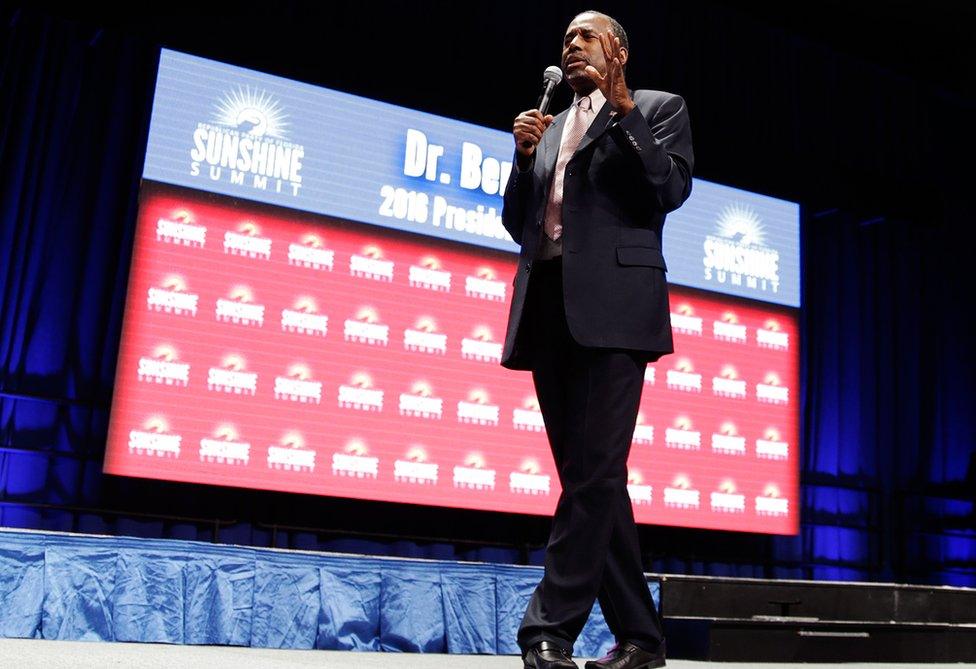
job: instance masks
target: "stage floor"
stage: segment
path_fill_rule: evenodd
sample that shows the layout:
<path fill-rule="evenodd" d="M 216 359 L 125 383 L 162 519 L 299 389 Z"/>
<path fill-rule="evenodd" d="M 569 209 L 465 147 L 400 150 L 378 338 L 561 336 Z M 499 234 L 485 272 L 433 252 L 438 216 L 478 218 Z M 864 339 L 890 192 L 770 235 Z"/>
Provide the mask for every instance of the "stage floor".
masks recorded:
<path fill-rule="evenodd" d="M 0 666 L 21 669 L 66 669 L 120 667 L 128 669 L 171 669 L 175 666 L 185 669 L 214 669 L 218 667 L 243 666 L 255 669 L 284 669 L 312 667 L 334 669 L 450 669 L 461 667 L 468 669 L 521 669 L 521 661 L 514 656 L 384 653 L 371 652 L 282 650 L 239 647 L 36 640 L 32 639 L 0 639 Z M 834 664 L 724 663 L 669 660 L 667 666 L 673 669 L 705 669 L 712 667 L 723 669 L 776 669 L 780 667 L 801 667 L 805 669 L 896 669 L 922 666 L 928 669 L 962 669 L 976 664 L 884 664 L 852 663 Z M 584 659 L 577 662 L 582 667 Z"/>

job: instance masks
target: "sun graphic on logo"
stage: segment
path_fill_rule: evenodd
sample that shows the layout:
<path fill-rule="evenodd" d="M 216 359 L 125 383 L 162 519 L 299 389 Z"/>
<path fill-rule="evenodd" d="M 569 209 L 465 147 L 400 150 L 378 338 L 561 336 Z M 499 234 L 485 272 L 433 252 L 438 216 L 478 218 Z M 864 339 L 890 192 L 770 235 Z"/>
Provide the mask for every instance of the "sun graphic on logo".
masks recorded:
<path fill-rule="evenodd" d="M 628 474 L 628 478 L 627 483 L 630 485 L 641 485 L 643 482 L 643 475 L 639 470 L 635 469 L 629 469 Z"/>
<path fill-rule="evenodd" d="M 311 378 L 311 371 L 309 367 L 302 363 L 296 363 L 289 366 L 287 372 L 287 377 L 292 379 L 304 381 Z"/>
<path fill-rule="evenodd" d="M 676 417 L 674 424 L 676 429 L 687 431 L 692 430 L 693 424 L 690 418 L 684 415 Z"/>
<path fill-rule="evenodd" d="M 237 227 L 239 233 L 249 237 L 254 237 L 260 234 L 260 227 L 255 221 L 247 220 L 240 223 Z"/>
<path fill-rule="evenodd" d="M 169 425 L 166 419 L 161 416 L 150 416 L 144 423 L 144 429 L 149 432 L 161 434 L 167 433 L 169 430 Z"/>
<path fill-rule="evenodd" d="M 356 320 L 359 321 L 372 324 L 377 323 L 379 319 L 379 315 L 376 309 L 371 306 L 363 306 L 356 312 Z"/>
<path fill-rule="evenodd" d="M 472 390 L 468 394 L 468 401 L 474 403 L 482 405 L 486 404 L 490 399 L 489 393 L 483 389 L 477 388 Z"/>
<path fill-rule="evenodd" d="M 299 296 L 294 303 L 294 310 L 302 313 L 313 314 L 318 311 L 316 300 L 310 296 Z"/>
<path fill-rule="evenodd" d="M 481 267 L 477 269 L 476 274 L 477 278 L 488 280 L 493 280 L 496 278 L 496 274 L 494 270 L 490 267 Z"/>
<path fill-rule="evenodd" d="M 639 411 L 638 414 L 636 422 L 637 425 L 642 425 L 644 424 L 646 419 L 643 411 Z"/>
<path fill-rule="evenodd" d="M 420 259 L 420 266 L 427 269 L 432 270 L 439 270 L 441 267 L 441 263 L 436 257 L 432 256 L 426 256 Z"/>
<path fill-rule="evenodd" d="M 323 242 L 321 238 L 317 235 L 313 233 L 305 233 L 301 238 L 301 245 L 311 248 L 323 248 Z"/>
<path fill-rule="evenodd" d="M 719 486 L 719 491 L 723 493 L 730 494 L 734 494 L 737 489 L 735 483 L 730 479 L 725 479 Z"/>
<path fill-rule="evenodd" d="M 244 357 L 238 354 L 227 354 L 222 360 L 222 367 L 227 370 L 234 371 L 243 371 L 246 367 L 246 361 Z"/>
<path fill-rule="evenodd" d="M 237 285 L 232 287 L 229 293 L 230 299 L 236 302 L 245 303 L 252 303 L 254 299 L 254 295 L 252 289 L 246 285 Z"/>
<path fill-rule="evenodd" d="M 770 319 L 765 322 L 764 326 L 766 330 L 777 332 L 781 330 L 780 323 L 774 319 Z"/>
<path fill-rule="evenodd" d="M 778 486 L 771 483 L 765 487 L 763 492 L 763 496 L 769 498 L 777 498 L 781 496 L 781 494 Z"/>
<path fill-rule="evenodd" d="M 424 380 L 418 380 L 413 383 L 411 387 L 411 394 L 412 394 L 424 397 L 431 397 L 433 393 L 433 389 L 430 383 Z"/>
<path fill-rule="evenodd" d="M 523 473 L 536 475 L 540 473 L 541 469 L 539 462 L 533 458 L 528 458 L 521 463 L 519 471 Z"/>
<path fill-rule="evenodd" d="M 531 395 L 526 397 L 523 401 L 523 408 L 527 410 L 534 411 L 540 411 L 540 405 L 537 396 Z"/>
<path fill-rule="evenodd" d="M 677 307 L 676 312 L 681 315 L 688 316 L 694 315 L 694 309 L 689 303 L 683 303 Z"/>
<path fill-rule="evenodd" d="M 235 128 L 242 133 L 258 137 L 266 136 L 285 140 L 285 132 L 289 124 L 278 102 L 269 94 L 264 91 L 253 90 L 248 86 L 225 94 L 218 103 L 214 117 L 217 123 Z"/>
<path fill-rule="evenodd" d="M 178 360 L 178 352 L 172 345 L 166 344 L 160 344 L 154 348 L 152 355 L 154 359 L 168 362 L 172 362 Z"/>
<path fill-rule="evenodd" d="M 289 431 L 283 435 L 280 444 L 285 447 L 296 449 L 303 448 L 305 444 L 305 440 L 301 433 L 294 431 Z"/>
<path fill-rule="evenodd" d="M 192 224 L 194 220 L 192 213 L 186 209 L 180 209 L 171 214 L 171 219 L 179 222 L 185 224 Z"/>
<path fill-rule="evenodd" d="M 718 220 L 718 234 L 723 237 L 731 239 L 742 245 L 749 246 L 763 246 L 765 233 L 761 220 L 756 212 L 750 206 L 734 203 L 725 207 L 720 214 Z"/>
<path fill-rule="evenodd" d="M 366 372 L 361 371 L 353 374 L 350 381 L 350 386 L 363 389 L 368 389 L 372 387 L 373 382 L 371 376 Z"/>
<path fill-rule="evenodd" d="M 738 373 L 735 367 L 731 365 L 723 365 L 721 372 L 721 377 L 726 379 L 735 380 L 738 378 Z"/>
<path fill-rule="evenodd" d="M 768 385 L 775 386 L 779 386 L 781 382 L 780 378 L 778 374 L 774 372 L 770 372 L 765 375 L 764 379 L 764 383 Z"/>
<path fill-rule="evenodd" d="M 721 425 L 720 429 L 720 433 L 727 436 L 737 436 L 737 428 L 735 424 L 730 421 L 726 421 Z"/>
<path fill-rule="evenodd" d="M 415 329 L 422 332 L 429 333 L 433 333 L 437 332 L 437 323 L 431 316 L 420 316 L 415 323 Z"/>
<path fill-rule="evenodd" d="M 727 311 L 722 314 L 722 321 L 726 323 L 733 324 L 738 324 L 738 317 L 733 311 Z"/>
<path fill-rule="evenodd" d="M 465 466 L 476 469 L 484 469 L 486 462 L 484 456 L 480 453 L 470 453 L 465 460 Z"/>
<path fill-rule="evenodd" d="M 224 441 L 235 441 L 238 437 L 238 433 L 236 427 L 228 422 L 217 426 L 213 433 L 215 438 Z"/>
<path fill-rule="evenodd" d="M 678 371 L 686 373 L 690 373 L 694 371 L 694 368 L 691 361 L 687 358 L 682 358 L 677 361 L 675 368 Z"/>
<path fill-rule="evenodd" d="M 351 455 L 360 456 L 366 456 L 368 453 L 368 448 L 364 441 L 356 439 L 348 441 L 344 448 L 344 452 Z"/>
<path fill-rule="evenodd" d="M 383 254 L 382 249 L 378 246 L 374 244 L 371 244 L 363 247 L 361 254 L 362 256 L 373 259 L 383 259 Z"/>
<path fill-rule="evenodd" d="M 779 430 L 774 427 L 770 427 L 765 431 L 764 436 L 765 440 L 770 441 L 780 441 L 780 434 Z"/>
<path fill-rule="evenodd" d="M 185 279 L 181 276 L 173 274 L 165 276 L 161 284 L 164 289 L 174 292 L 185 292 L 187 289 L 187 284 Z"/>
<path fill-rule="evenodd" d="M 690 489 L 692 483 L 690 477 L 684 474 L 679 474 L 674 477 L 671 487 L 684 490 Z"/>
<path fill-rule="evenodd" d="M 406 454 L 406 459 L 409 461 L 421 463 L 426 462 L 428 457 L 426 450 L 423 446 L 416 445 L 409 448 Z"/>
<path fill-rule="evenodd" d="M 478 341 L 485 342 L 493 342 L 493 334 L 490 328 L 485 325 L 479 325 L 474 328 L 472 332 L 472 338 Z"/>

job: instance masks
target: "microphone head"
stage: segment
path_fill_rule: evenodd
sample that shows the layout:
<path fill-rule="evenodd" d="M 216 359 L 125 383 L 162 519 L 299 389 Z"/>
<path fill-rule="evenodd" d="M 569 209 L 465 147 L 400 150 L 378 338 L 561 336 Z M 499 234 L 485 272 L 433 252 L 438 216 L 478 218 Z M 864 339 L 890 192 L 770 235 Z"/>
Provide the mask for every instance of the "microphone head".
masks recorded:
<path fill-rule="evenodd" d="M 548 66 L 544 73 L 544 81 L 548 82 L 552 82 L 553 85 L 558 85 L 561 81 L 563 77 L 563 73 L 560 67 L 556 66 Z"/>

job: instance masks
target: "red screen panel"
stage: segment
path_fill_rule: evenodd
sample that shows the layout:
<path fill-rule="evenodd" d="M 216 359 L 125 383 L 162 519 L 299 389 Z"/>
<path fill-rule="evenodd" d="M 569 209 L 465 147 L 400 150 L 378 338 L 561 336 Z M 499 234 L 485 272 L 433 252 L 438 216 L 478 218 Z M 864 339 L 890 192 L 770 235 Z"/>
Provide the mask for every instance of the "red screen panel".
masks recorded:
<path fill-rule="evenodd" d="M 511 254 L 144 181 L 134 250 L 105 465 L 111 474 L 388 501 L 549 515 L 560 491 L 529 374 L 499 367 L 516 258 Z M 648 367 L 630 461 L 630 492 L 638 522 L 773 533 L 794 533 L 798 525 L 798 371 L 796 310 L 673 286 L 670 297 L 677 352 Z"/>

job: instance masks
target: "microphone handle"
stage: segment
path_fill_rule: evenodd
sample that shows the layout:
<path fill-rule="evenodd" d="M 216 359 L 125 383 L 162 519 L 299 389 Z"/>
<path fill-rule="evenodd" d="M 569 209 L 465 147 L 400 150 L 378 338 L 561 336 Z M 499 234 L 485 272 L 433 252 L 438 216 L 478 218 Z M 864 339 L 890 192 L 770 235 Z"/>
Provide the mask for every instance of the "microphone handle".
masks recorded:
<path fill-rule="evenodd" d="M 546 79 L 544 88 L 537 107 L 541 114 L 545 116 L 548 110 L 556 86 L 555 82 Z"/>
<path fill-rule="evenodd" d="M 537 104 L 537 108 L 543 116 L 545 116 L 549 106 L 556 86 L 555 82 L 546 79 L 543 91 Z M 527 141 L 522 141 L 522 147 L 526 149 L 531 148 L 532 144 Z"/>

